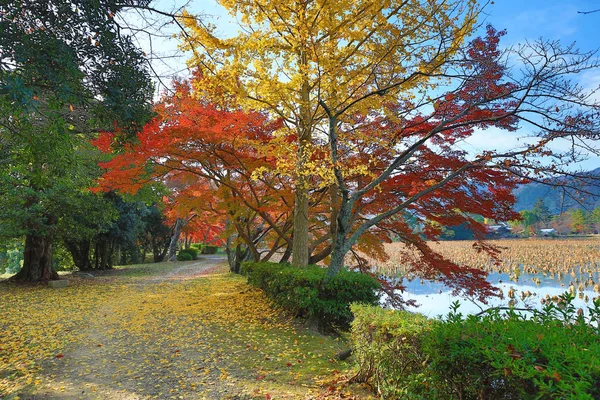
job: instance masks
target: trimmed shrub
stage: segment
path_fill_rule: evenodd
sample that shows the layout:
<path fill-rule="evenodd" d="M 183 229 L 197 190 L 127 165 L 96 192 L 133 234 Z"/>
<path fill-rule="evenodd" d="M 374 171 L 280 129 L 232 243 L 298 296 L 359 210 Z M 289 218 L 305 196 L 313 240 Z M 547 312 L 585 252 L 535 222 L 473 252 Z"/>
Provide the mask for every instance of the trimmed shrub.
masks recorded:
<path fill-rule="evenodd" d="M 193 255 L 188 252 L 182 252 L 180 251 L 176 258 L 177 258 L 178 261 L 189 261 L 193 260 Z"/>
<path fill-rule="evenodd" d="M 192 260 L 197 260 L 198 258 L 198 250 L 193 248 L 189 248 L 187 249 L 181 249 L 179 252 L 180 256 L 182 254 L 190 254 Z"/>
<path fill-rule="evenodd" d="M 347 329 L 353 317 L 350 308 L 350 303 L 357 302 L 371 304 L 376 304 L 378 300 L 377 292 L 379 285 L 375 278 L 358 272 L 351 272 L 343 270 L 331 279 L 326 279 L 326 269 L 312 265 L 305 268 L 292 267 L 288 264 L 266 263 L 242 263 L 242 273 L 248 276 L 248 283 L 263 290 L 276 304 L 300 317 L 315 318 L 326 328 Z"/>
<path fill-rule="evenodd" d="M 203 246 L 202 244 L 201 254 L 215 254 L 218 252 L 219 248 L 219 246 L 214 245 L 204 244 Z"/>
<path fill-rule="evenodd" d="M 415 399 L 422 398 L 423 383 L 426 378 L 425 372 L 426 357 L 421 348 L 421 342 L 423 334 L 432 327 L 433 321 L 419 314 L 402 311 L 388 310 L 375 306 L 352 304 L 350 309 L 354 315 L 351 332 L 351 338 L 354 356 L 358 365 L 358 371 L 353 380 L 357 382 L 372 382 L 383 399 L 395 399 L 400 398 Z"/>
<path fill-rule="evenodd" d="M 384 399 L 547 399 L 551 398 L 600 399 L 600 344 L 596 322 L 600 317 L 600 299 L 595 302 L 587 321 L 577 314 L 566 293 L 561 306 L 550 304 L 528 319 L 514 312 L 503 314 L 496 310 L 483 316 L 470 316 L 465 318 L 454 309 L 445 320 L 428 320 L 424 317 L 406 312 L 378 310 L 372 307 L 352 306 L 355 316 L 351 335 L 359 369 L 355 380 L 365 382 L 371 381 Z"/>

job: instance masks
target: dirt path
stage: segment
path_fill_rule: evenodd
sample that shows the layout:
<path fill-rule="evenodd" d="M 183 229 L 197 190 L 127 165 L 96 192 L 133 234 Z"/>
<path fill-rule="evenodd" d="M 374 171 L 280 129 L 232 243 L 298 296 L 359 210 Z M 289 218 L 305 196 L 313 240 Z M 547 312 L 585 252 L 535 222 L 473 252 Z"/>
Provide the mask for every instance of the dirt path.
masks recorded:
<path fill-rule="evenodd" d="M 57 354 L 44 358 L 34 383 L 20 393 L 20 399 L 100 399 L 133 400 L 153 398 L 160 399 L 297 399 L 312 398 L 319 391 L 317 377 L 331 374 L 342 367 L 331 359 L 343 345 L 331 338 L 325 338 L 296 327 L 271 308 L 259 292 L 247 286 L 243 278 L 226 274 L 225 257 L 209 256 L 195 262 L 143 266 L 136 270 L 126 270 L 86 280 L 73 278 L 73 287 L 79 287 L 76 297 L 67 301 L 86 302 L 85 312 L 78 316 L 78 331 L 74 339 Z"/>
<path fill-rule="evenodd" d="M 164 272 L 158 275 L 153 277 L 147 281 L 147 284 L 155 284 L 162 283 L 166 281 L 178 281 L 197 278 L 217 271 L 222 270 L 227 261 L 226 257 L 217 255 L 213 256 L 201 256 L 201 259 L 192 263 L 179 266 L 172 270 Z"/>
<path fill-rule="evenodd" d="M 181 352 L 168 347 L 163 348 L 164 338 L 157 337 L 139 340 L 136 336 L 119 330 L 125 320 L 114 321 L 122 302 L 116 301 L 98 308 L 93 317 L 89 319 L 89 324 L 84 330 L 82 340 L 67 347 L 65 351 L 44 365 L 44 387 L 36 393 L 22 398 L 39 399 L 100 399 L 133 400 L 149 398 L 191 398 L 189 393 L 186 395 L 180 394 L 183 378 L 187 378 L 200 384 L 206 384 L 207 379 L 195 379 L 197 374 L 190 370 L 183 370 L 179 364 L 171 362 L 174 357 L 180 357 Z M 176 266 L 172 269 L 161 270 L 158 274 L 144 277 L 129 285 L 131 289 L 135 289 L 144 295 L 155 291 L 157 285 L 173 285 L 189 279 L 195 279 L 223 269 L 226 259 L 221 256 L 210 256 L 194 262 Z M 216 386 L 193 398 L 211 398 L 218 399 L 235 396 L 228 396 L 227 389 Z M 144 302 L 141 297 L 129 298 L 138 302 L 128 305 L 134 308 L 143 308 Z M 128 301 L 127 290 L 114 300 Z M 192 356 L 199 358 L 207 358 L 206 352 L 200 352 Z M 167 334 L 170 328 L 166 326 L 162 333 Z M 131 321 L 135 321 L 135 315 L 129 315 Z M 195 388 L 191 384 L 188 389 Z"/>

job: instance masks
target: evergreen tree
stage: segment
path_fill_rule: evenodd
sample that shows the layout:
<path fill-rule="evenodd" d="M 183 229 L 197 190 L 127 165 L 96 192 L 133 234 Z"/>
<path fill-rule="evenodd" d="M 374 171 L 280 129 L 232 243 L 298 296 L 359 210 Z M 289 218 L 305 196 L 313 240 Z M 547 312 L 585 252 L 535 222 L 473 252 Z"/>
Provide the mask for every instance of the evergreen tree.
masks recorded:
<path fill-rule="evenodd" d="M 552 215 L 549 209 L 542 198 L 538 198 L 538 199 L 534 206 L 532 210 L 533 214 L 536 216 L 537 220 L 545 226 L 551 221 Z"/>
<path fill-rule="evenodd" d="M 571 220 L 571 224 L 572 232 L 577 233 L 585 233 L 588 229 L 588 218 L 584 210 L 580 209 L 573 209 L 569 211 Z"/>
<path fill-rule="evenodd" d="M 13 279 L 32 282 L 59 278 L 52 267 L 52 250 L 58 223 L 67 210 L 63 200 L 89 186 L 89 178 L 84 170 L 85 159 L 80 152 L 92 134 L 101 127 L 117 127 L 123 132 L 132 133 L 145 123 L 150 114 L 149 104 L 152 94 L 152 87 L 142 52 L 134 46 L 130 38 L 122 34 L 114 16 L 128 6 L 148 4 L 148 0 L 132 0 L 125 2 L 114 0 L 18 0 L 0 0 L 0 117 L 0 201 L 4 206 L 0 213 L 0 237 L 25 237 L 25 250 L 23 268 Z"/>
<path fill-rule="evenodd" d="M 524 210 L 520 212 L 520 213 L 522 217 L 522 221 L 523 225 L 525 228 L 529 228 L 539 221 L 537 216 L 534 211 Z"/>

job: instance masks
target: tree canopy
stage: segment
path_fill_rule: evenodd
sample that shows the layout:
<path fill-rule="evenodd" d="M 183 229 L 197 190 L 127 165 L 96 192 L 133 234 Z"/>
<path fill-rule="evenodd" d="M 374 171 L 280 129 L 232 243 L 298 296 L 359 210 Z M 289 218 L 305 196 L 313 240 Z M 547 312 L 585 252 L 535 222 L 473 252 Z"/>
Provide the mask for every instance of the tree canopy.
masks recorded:
<path fill-rule="evenodd" d="M 284 121 L 288 135 L 295 139 L 296 154 L 281 161 L 278 167 L 294 179 L 294 191 L 293 262 L 297 265 L 306 265 L 309 259 L 309 196 L 314 187 L 312 178 L 319 173 L 318 166 L 310 162 L 315 150 L 315 140 L 324 134 L 323 125 L 327 120 L 327 108 L 345 115 L 348 123 L 355 113 L 365 114 L 374 109 L 386 109 L 387 104 L 407 101 L 420 91 L 432 89 L 435 85 L 429 82 L 430 76 L 444 73 L 447 58 L 457 51 L 473 28 L 478 10 L 475 2 L 470 0 L 455 0 L 443 2 L 387 0 L 383 2 L 345 0 L 300 2 L 252 0 L 243 2 L 227 1 L 220 2 L 231 14 L 239 17 L 241 33 L 233 38 L 223 39 L 215 36 L 215 27 L 201 22 L 184 13 L 181 22 L 190 30 L 183 36 L 184 47 L 195 50 L 189 65 L 200 68 L 207 80 L 207 95 L 224 93 L 247 107 L 267 110 Z M 333 177 L 329 175 L 329 183 L 334 184 Z"/>
<path fill-rule="evenodd" d="M 131 38 L 121 32 L 113 17 L 125 7 L 141 3 L 136 1 L 123 2 L 104 0 L 94 2 L 74 0 L 70 1 L 4 1 L 0 3 L 0 134 L 0 178 L 2 182 L 0 197 L 5 204 L 11 204 L 10 211 L 3 212 L 3 223 L 11 227 L 1 232 L 5 236 L 27 235 L 24 267 L 15 279 L 30 281 L 57 278 L 51 267 L 52 241 L 58 220 L 67 211 L 65 199 L 76 194 L 87 186 L 93 178 L 93 160 L 87 140 L 99 129 L 118 129 L 126 135 L 139 129 L 151 114 L 149 104 L 152 94 L 152 86 L 142 51 L 133 46 Z"/>

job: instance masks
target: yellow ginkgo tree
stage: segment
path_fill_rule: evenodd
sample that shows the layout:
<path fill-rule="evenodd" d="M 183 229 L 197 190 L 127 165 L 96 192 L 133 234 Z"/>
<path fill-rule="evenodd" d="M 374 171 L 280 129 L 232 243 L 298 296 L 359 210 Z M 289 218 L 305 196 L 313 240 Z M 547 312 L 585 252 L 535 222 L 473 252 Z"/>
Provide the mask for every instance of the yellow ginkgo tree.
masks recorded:
<path fill-rule="evenodd" d="M 315 143 L 328 141 L 328 114 L 335 113 L 340 123 L 349 122 L 354 115 L 364 115 L 373 110 L 385 113 L 387 105 L 411 100 L 415 96 L 432 89 L 440 81 L 430 77 L 443 75 L 448 60 L 457 52 L 473 29 L 480 8 L 475 0 L 219 0 L 221 4 L 239 21 L 239 33 L 235 37 L 219 38 L 216 34 L 216 27 L 184 13 L 180 21 L 186 28 L 183 47 L 194 51 L 189 64 L 200 69 L 204 76 L 205 91 L 198 88 L 198 92 L 206 95 L 223 94 L 223 98 L 233 98 L 244 107 L 265 110 L 286 122 L 282 134 L 293 138 L 296 145 L 281 165 L 295 179 L 295 194 L 292 259 L 295 265 L 307 265 L 309 258 L 309 193 L 313 189 L 319 165 L 313 159 Z M 332 238 L 335 234 L 337 194 L 337 181 L 332 173 L 329 177 L 321 173 L 318 180 L 320 187 L 330 186 L 332 210 L 331 222 Z M 337 163 L 333 155 L 328 161 Z"/>

